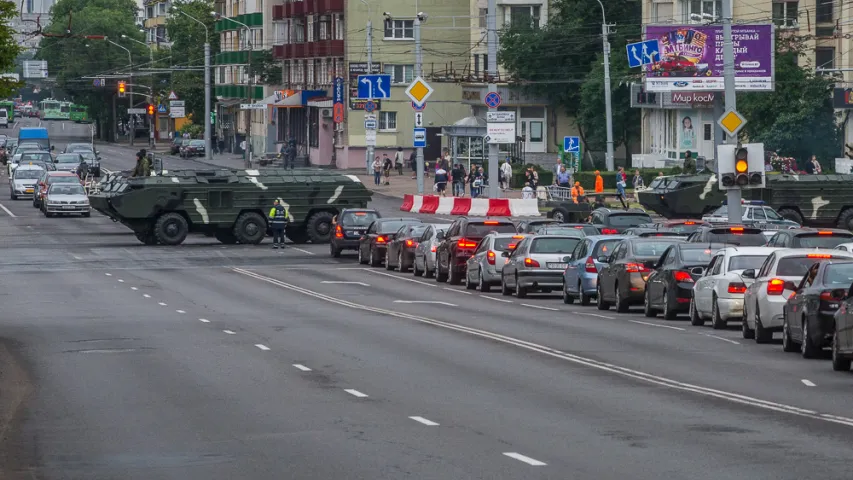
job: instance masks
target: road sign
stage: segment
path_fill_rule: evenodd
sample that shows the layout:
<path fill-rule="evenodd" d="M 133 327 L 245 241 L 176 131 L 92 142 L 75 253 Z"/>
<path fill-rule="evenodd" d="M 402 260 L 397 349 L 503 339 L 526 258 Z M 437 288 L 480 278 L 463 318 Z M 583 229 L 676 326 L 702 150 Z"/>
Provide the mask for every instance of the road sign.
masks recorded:
<path fill-rule="evenodd" d="M 484 101 L 485 105 L 491 108 L 498 108 L 502 102 L 502 98 L 498 92 L 490 92 L 485 96 Z"/>
<path fill-rule="evenodd" d="M 426 128 L 414 128 L 413 133 L 413 143 L 415 148 L 426 148 Z"/>
<path fill-rule="evenodd" d="M 169 105 L 171 108 L 176 107 L 185 107 L 185 101 L 181 100 L 173 100 L 169 102 Z"/>
<path fill-rule="evenodd" d="M 162 105 L 158 105 L 158 113 L 165 113 L 167 112 L 167 108 L 165 105 L 161 104 Z"/>
<path fill-rule="evenodd" d="M 563 151 L 569 153 L 578 153 L 580 149 L 580 141 L 579 137 L 573 136 L 565 136 L 563 139 Z"/>
<path fill-rule="evenodd" d="M 417 111 L 419 112 L 415 112 L 415 119 L 414 126 L 417 127 L 423 127 L 423 112 Z"/>
<path fill-rule="evenodd" d="M 423 111 L 425 108 L 427 103 L 419 104 L 413 101 L 411 102 L 412 108 L 416 111 Z"/>
<path fill-rule="evenodd" d="M 264 110 L 268 107 L 267 106 L 266 104 L 258 103 L 254 103 L 250 104 L 240 104 L 240 109 L 243 110 Z"/>
<path fill-rule="evenodd" d="M 364 117 L 365 120 L 373 120 L 373 121 L 377 120 L 377 116 L 374 114 L 365 114 Z"/>
<path fill-rule="evenodd" d="M 515 123 L 516 119 L 515 112 L 508 111 L 506 112 L 487 112 L 487 123 Z"/>
<path fill-rule="evenodd" d="M 333 96 L 333 104 L 343 104 L 344 102 L 345 89 L 344 84 L 344 79 L 341 77 L 335 77 L 334 81 Z"/>
<path fill-rule="evenodd" d="M 169 114 L 170 118 L 183 118 L 186 116 L 185 111 L 185 107 L 183 106 L 180 106 L 176 107 L 170 107 L 169 110 Z"/>
<path fill-rule="evenodd" d="M 406 95 L 416 104 L 423 105 L 429 97 L 434 91 L 434 90 L 425 80 L 420 77 L 414 78 L 414 80 L 405 91 Z"/>
<path fill-rule="evenodd" d="M 93 80 L 93 86 L 96 87 L 104 87 L 106 86 L 106 82 L 105 78 L 97 78 Z"/>
<path fill-rule="evenodd" d="M 170 91 L 170 93 L 168 97 L 169 100 L 178 100 L 178 96 L 176 95 L 174 91 Z"/>
<path fill-rule="evenodd" d="M 366 130 L 365 135 L 365 142 L 367 146 L 376 146 L 376 130 Z"/>
<path fill-rule="evenodd" d="M 344 113 L 345 109 L 343 103 L 334 103 L 333 108 L 333 119 L 334 123 L 338 124 L 343 123 L 344 119 Z"/>
<path fill-rule="evenodd" d="M 377 124 L 376 120 L 365 120 L 364 122 L 364 126 L 365 130 L 374 130 L 374 132 L 377 128 Z"/>
<path fill-rule="evenodd" d="M 660 48 L 658 40 L 646 40 L 648 41 L 634 43 L 626 45 L 626 49 L 629 67 L 633 68 L 649 64 L 660 62 Z"/>
<path fill-rule="evenodd" d="M 739 131 L 746 125 L 747 121 L 743 116 L 733 109 L 725 112 L 718 120 L 718 124 L 728 136 L 736 136 Z"/>
<path fill-rule="evenodd" d="M 359 99 L 379 99 L 390 98 L 391 75 L 385 74 L 375 74 L 373 75 L 359 75 L 357 79 L 358 85 L 357 94 Z"/>
<path fill-rule="evenodd" d="M 128 108 L 127 111 L 128 114 L 145 114 L 147 113 L 147 109 L 145 108 Z"/>
<path fill-rule="evenodd" d="M 27 60 L 23 62 L 23 78 L 48 78 L 48 65 L 47 61 L 39 60 Z"/>
<path fill-rule="evenodd" d="M 373 112 L 376 108 L 376 104 L 372 101 L 367 101 L 364 106 L 364 110 L 369 113 L 369 112 Z"/>

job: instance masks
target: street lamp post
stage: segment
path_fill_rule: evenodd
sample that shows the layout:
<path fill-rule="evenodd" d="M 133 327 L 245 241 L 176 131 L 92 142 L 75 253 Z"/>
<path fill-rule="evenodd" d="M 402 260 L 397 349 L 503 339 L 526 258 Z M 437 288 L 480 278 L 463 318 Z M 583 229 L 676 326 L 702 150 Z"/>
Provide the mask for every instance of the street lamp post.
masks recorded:
<path fill-rule="evenodd" d="M 153 48 L 146 43 L 136 40 L 122 33 L 121 38 L 140 44 L 149 49 L 149 67 L 152 68 L 154 67 L 154 59 Z M 154 147 L 154 132 L 155 128 L 153 115 L 149 120 L 150 122 L 149 127 L 150 131 L 149 138 L 149 145 Z M 152 71 L 151 76 L 151 86 L 152 104 L 155 86 L 154 74 Z"/>
<path fill-rule="evenodd" d="M 205 116 L 204 142 L 205 140 L 205 156 L 208 161 L 212 160 L 212 149 L 211 102 L 211 67 L 209 31 L 207 25 L 203 22 L 174 6 L 173 10 L 183 15 L 201 25 L 205 31 L 204 56 Z"/>
<path fill-rule="evenodd" d="M 125 47 L 105 37 L 103 39 L 111 44 L 125 50 L 128 56 L 128 66 L 131 70 L 129 76 L 130 79 L 128 95 L 129 99 L 129 108 L 132 108 L 134 103 L 133 98 L 133 76 L 132 67 L 133 65 L 131 51 Z M 134 118 L 128 114 L 132 124 L 130 140 L 130 145 L 134 145 L 136 126 L 136 122 Z"/>
<path fill-rule="evenodd" d="M 612 121 L 612 113 L 610 69 L 609 59 L 610 55 L 610 46 L 608 38 L 609 28 L 606 21 L 605 10 L 601 0 L 597 0 L 600 5 L 602 13 L 602 35 L 604 59 L 604 81 L 605 97 L 606 119 L 606 166 L 609 171 L 615 170 L 614 157 L 614 147 Z"/>
<path fill-rule="evenodd" d="M 253 46 L 251 40 L 251 28 L 247 25 L 232 18 L 223 18 L 244 27 L 246 32 L 245 37 L 248 49 L 247 60 L 247 79 L 246 102 L 248 104 L 252 103 L 252 69 L 251 65 Z M 245 158 L 246 168 L 251 168 L 252 164 L 251 145 L 251 114 L 252 110 L 245 111 L 245 127 L 246 141 Z M 223 19 L 221 15 L 215 12 L 210 12 L 216 19 Z"/>

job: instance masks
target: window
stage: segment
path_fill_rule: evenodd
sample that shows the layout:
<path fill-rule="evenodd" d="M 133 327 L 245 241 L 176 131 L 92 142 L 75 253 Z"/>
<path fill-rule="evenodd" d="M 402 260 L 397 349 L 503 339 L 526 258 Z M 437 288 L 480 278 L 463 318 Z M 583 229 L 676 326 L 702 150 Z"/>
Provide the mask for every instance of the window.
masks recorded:
<path fill-rule="evenodd" d="M 167 4 L 164 2 L 158 4 L 158 14 L 161 15 L 165 15 L 167 12 Z"/>
<path fill-rule="evenodd" d="M 384 73 L 390 75 L 392 83 L 397 84 L 410 84 L 414 79 L 413 75 L 414 69 L 414 65 L 399 65 L 385 64 L 384 69 Z"/>
<path fill-rule="evenodd" d="M 274 22 L 274 45 L 284 45 L 290 43 L 290 26 L 289 22 Z"/>
<path fill-rule="evenodd" d="M 224 84 L 226 83 L 225 78 L 225 67 L 220 67 L 219 70 L 219 82 L 220 84 Z"/>
<path fill-rule="evenodd" d="M 688 7 L 688 21 L 694 22 L 721 21 L 722 12 L 722 0 L 690 0 Z"/>
<path fill-rule="evenodd" d="M 398 112 L 393 112 L 381 111 L 379 117 L 379 122 L 378 129 L 385 131 L 395 131 L 397 127 L 396 118 Z"/>
<path fill-rule="evenodd" d="M 653 23 L 668 23 L 674 21 L 673 6 L 673 2 L 660 2 L 658 3 L 653 3 L 652 5 L 653 9 L 652 14 L 653 19 Z"/>
<path fill-rule="evenodd" d="M 781 27 L 798 27 L 798 1 L 793 1 L 783 2 L 779 2 L 774 2 L 772 6 L 772 14 L 774 25 Z"/>
<path fill-rule="evenodd" d="M 292 37 L 291 39 L 292 43 L 305 43 L 305 26 L 304 19 L 298 18 L 293 20 L 291 27 L 291 31 Z"/>
<path fill-rule="evenodd" d="M 834 19 L 833 10 L 834 12 L 833 4 L 834 0 L 817 0 L 816 9 L 816 23 L 832 23 Z"/>
<path fill-rule="evenodd" d="M 341 14 L 333 14 L 334 40 L 344 40 L 344 25 L 343 18 Z"/>
<path fill-rule="evenodd" d="M 386 20 L 385 23 L 384 34 L 384 38 L 396 40 L 403 39 L 414 39 L 413 26 L 413 20 Z"/>
<path fill-rule="evenodd" d="M 154 12 L 154 6 L 150 6 L 146 8 L 146 18 L 153 18 L 155 17 Z M 28 2 L 28 7 L 29 13 L 32 13 L 32 2 Z"/>
<path fill-rule="evenodd" d="M 835 47 L 820 47 L 822 48 L 815 48 L 816 68 L 834 68 Z"/>
<path fill-rule="evenodd" d="M 479 21 L 479 27 L 482 28 L 487 28 L 487 17 L 488 9 L 484 8 L 480 8 L 479 11 L 478 15 Z"/>
<path fill-rule="evenodd" d="M 509 7 L 509 22 L 511 26 L 517 26 L 528 25 L 534 29 L 539 28 L 541 7 L 537 5 L 535 6 L 515 6 Z"/>
<path fill-rule="evenodd" d="M 309 85 L 314 85 L 315 81 L 315 74 L 314 65 L 315 63 L 313 59 L 311 60 L 307 60 L 306 68 L 307 74 L 306 83 Z"/>
<path fill-rule="evenodd" d="M 316 40 L 315 29 L 315 21 L 313 15 L 307 15 L 306 42 L 312 42 Z"/>
<path fill-rule="evenodd" d="M 329 16 L 321 16 L 319 23 L 319 40 L 331 40 L 331 20 Z"/>

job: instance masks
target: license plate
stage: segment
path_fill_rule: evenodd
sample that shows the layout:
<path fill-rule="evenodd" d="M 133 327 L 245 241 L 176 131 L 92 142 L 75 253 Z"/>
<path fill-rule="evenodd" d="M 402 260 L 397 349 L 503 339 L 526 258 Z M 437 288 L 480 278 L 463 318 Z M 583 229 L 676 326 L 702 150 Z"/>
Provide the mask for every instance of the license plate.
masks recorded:
<path fill-rule="evenodd" d="M 73 206 L 62 206 L 62 209 L 69 210 L 75 209 L 75 207 Z"/>
<path fill-rule="evenodd" d="M 566 269 L 568 265 L 567 263 L 548 263 L 547 266 L 551 269 Z"/>
<path fill-rule="evenodd" d="M 33 189 L 31 188 L 27 188 L 29 189 L 25 189 L 25 193 L 33 193 Z"/>

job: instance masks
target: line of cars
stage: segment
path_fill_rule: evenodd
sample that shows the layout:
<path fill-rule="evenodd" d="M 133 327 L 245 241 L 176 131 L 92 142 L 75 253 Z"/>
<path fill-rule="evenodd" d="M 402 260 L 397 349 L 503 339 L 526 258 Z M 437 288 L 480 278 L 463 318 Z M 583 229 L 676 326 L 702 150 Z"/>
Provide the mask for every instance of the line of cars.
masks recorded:
<path fill-rule="evenodd" d="M 417 275 L 486 292 L 497 286 L 503 295 L 523 298 L 533 293 L 560 292 L 564 303 L 596 304 L 598 309 L 624 313 L 641 306 L 646 317 L 661 315 L 669 321 L 685 314 L 695 327 L 709 322 L 714 329 L 726 329 L 730 322 L 740 324 L 743 338 L 769 343 L 775 332 L 781 333 L 784 351 L 798 351 L 806 358 L 817 357 L 824 348 L 831 349 L 833 369 L 849 370 L 853 361 L 853 232 L 837 229 L 788 228 L 770 232 L 754 227 L 685 220 L 670 220 L 656 224 L 635 219 L 603 219 L 597 224 L 559 224 L 551 219 L 515 222 L 505 219 L 462 217 L 449 224 L 428 223 L 416 218 L 383 218 L 373 210 L 345 210 L 334 219 L 330 253 L 339 258 L 342 250 L 356 249 L 360 263 L 404 272 L 410 269 Z M 621 216 L 626 212 L 605 211 L 602 217 Z"/>

